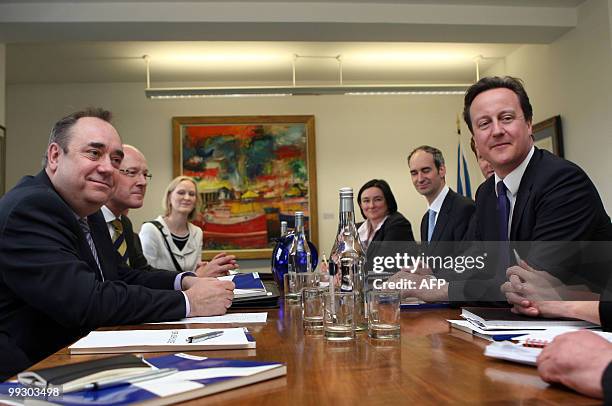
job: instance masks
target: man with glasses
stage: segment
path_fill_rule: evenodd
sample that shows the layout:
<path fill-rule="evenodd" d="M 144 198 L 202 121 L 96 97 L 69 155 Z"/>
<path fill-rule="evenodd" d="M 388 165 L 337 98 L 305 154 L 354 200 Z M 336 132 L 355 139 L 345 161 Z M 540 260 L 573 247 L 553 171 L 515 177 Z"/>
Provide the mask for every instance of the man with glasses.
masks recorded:
<path fill-rule="evenodd" d="M 143 254 L 139 236 L 134 233 L 131 221 L 127 216 L 128 210 L 142 207 L 148 182 L 152 177 L 148 170 L 146 159 L 142 153 L 136 148 L 127 144 L 123 146 L 124 157 L 119 169 L 119 174 L 117 178 L 115 191 L 106 204 L 101 210 L 115 248 L 121 257 L 131 268 L 148 271 L 155 270 L 147 261 Z M 211 262 L 201 263 L 196 272 L 198 276 L 211 277 L 227 275 L 229 271 L 238 267 L 234 256 L 223 253 L 216 255 Z"/>

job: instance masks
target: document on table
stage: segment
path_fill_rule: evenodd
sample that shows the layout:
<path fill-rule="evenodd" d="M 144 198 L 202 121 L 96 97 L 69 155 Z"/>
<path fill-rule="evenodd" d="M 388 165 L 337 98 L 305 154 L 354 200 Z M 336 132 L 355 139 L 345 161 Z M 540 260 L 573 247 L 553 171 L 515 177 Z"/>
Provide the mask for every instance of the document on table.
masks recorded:
<path fill-rule="evenodd" d="M 70 354 L 111 353 L 136 352 L 183 351 L 233 349 L 244 349 L 255 348 L 255 341 L 245 328 L 229 328 L 225 329 L 182 329 L 97 331 L 92 332 L 69 347 Z M 187 338 L 212 332 L 222 332 L 221 335 L 208 339 L 191 342 Z"/>
<path fill-rule="evenodd" d="M 189 323 L 216 324 L 238 324 L 261 323 L 267 323 L 267 312 L 255 312 L 253 313 L 230 313 L 220 316 L 193 317 L 185 318 L 179 320 L 167 322 L 145 323 L 148 324 L 185 324 Z"/>

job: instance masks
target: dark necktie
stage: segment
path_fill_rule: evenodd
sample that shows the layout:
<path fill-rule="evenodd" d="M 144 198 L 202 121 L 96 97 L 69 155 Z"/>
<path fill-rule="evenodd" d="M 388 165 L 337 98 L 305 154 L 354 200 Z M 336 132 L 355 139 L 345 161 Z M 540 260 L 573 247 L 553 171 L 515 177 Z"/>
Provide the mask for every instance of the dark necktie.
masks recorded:
<path fill-rule="evenodd" d="M 86 218 L 80 218 L 78 221 L 81 228 L 86 238 L 86 239 L 96 263 L 101 277 L 101 280 L 104 281 L 104 276 L 102 272 L 95 245 L 93 239 L 91 235 L 90 228 Z"/>
<path fill-rule="evenodd" d="M 510 202 L 508 198 L 506 193 L 507 189 L 503 181 L 499 181 L 497 184 L 497 202 L 498 210 L 499 236 L 499 241 L 507 241 L 509 233 L 508 232 L 508 224 L 510 212 Z"/>
<path fill-rule="evenodd" d="M 506 192 L 507 188 L 502 180 L 497 183 L 497 205 L 499 229 L 499 242 L 500 240 L 499 249 L 499 265 L 504 275 L 510 264 L 510 257 L 509 234 L 508 232 L 509 228 L 510 202 Z"/>
<path fill-rule="evenodd" d="M 119 254 L 124 262 L 128 263 L 127 252 L 127 246 L 124 233 L 123 226 L 120 219 L 116 218 L 110 222 L 114 230 L 113 243 L 114 248 Z"/>

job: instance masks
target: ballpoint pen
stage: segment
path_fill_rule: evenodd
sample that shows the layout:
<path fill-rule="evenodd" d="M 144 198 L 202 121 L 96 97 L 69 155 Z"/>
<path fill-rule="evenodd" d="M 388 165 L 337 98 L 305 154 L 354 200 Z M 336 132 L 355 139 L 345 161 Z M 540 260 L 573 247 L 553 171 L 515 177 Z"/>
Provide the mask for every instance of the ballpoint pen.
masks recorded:
<path fill-rule="evenodd" d="M 74 387 L 64 391 L 64 393 L 85 390 L 97 390 L 112 387 L 140 382 L 163 377 L 174 373 L 178 371 L 176 368 L 166 368 L 160 369 L 148 370 L 144 372 L 136 373 L 129 376 L 125 376 L 118 378 L 113 378 L 103 379 L 96 382 L 89 383 Z"/>
<path fill-rule="evenodd" d="M 211 332 L 210 332 L 198 335 L 187 337 L 186 341 L 189 343 L 193 343 L 214 338 L 221 336 L 225 332 L 221 331 L 213 331 Z"/>

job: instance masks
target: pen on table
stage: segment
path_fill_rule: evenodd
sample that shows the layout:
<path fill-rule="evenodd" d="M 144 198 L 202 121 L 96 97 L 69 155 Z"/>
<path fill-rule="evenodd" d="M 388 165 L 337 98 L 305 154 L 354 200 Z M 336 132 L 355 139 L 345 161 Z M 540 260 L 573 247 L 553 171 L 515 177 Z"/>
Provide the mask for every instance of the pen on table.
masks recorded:
<path fill-rule="evenodd" d="M 198 335 L 187 337 L 186 341 L 189 343 L 193 343 L 196 342 L 210 339 L 215 338 L 221 336 L 225 332 L 221 331 L 213 331 L 211 332 L 210 332 Z"/>
<path fill-rule="evenodd" d="M 176 368 L 165 368 L 163 369 L 148 370 L 144 372 L 118 378 L 112 378 L 100 380 L 96 382 L 89 383 L 73 388 L 65 392 L 71 392 L 85 390 L 97 390 L 112 387 L 140 382 L 163 377 L 174 373 L 178 371 Z"/>

